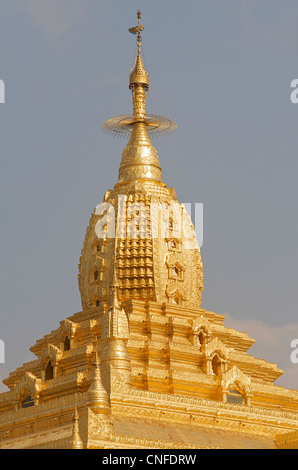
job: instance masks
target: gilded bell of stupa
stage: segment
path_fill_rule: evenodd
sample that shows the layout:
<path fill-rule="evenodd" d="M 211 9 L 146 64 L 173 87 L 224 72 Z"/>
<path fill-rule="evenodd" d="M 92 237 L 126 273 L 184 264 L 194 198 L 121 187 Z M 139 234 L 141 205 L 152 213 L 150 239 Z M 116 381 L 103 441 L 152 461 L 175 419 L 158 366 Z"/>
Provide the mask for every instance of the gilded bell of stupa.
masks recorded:
<path fill-rule="evenodd" d="M 82 304 L 82 310 L 67 317 L 52 331 L 37 341 L 29 350 L 36 356 L 11 373 L 3 382 L 9 389 L 0 395 L 0 449 L 112 449 L 142 449 L 149 449 L 152 460 L 156 449 L 179 449 L 183 458 L 183 448 L 195 453 L 195 449 L 261 449 L 298 448 L 298 391 L 276 386 L 275 381 L 284 373 L 275 364 L 254 357 L 247 352 L 254 342 L 246 333 L 224 326 L 224 316 L 202 308 L 203 270 L 201 255 L 194 228 L 183 204 L 178 202 L 174 189 L 164 184 L 157 151 L 152 144 L 151 136 L 172 133 L 177 127 L 170 119 L 157 115 L 146 114 L 146 101 L 149 88 L 149 78 L 141 56 L 141 15 L 138 11 L 138 25 L 128 31 L 137 35 L 138 53 L 129 78 L 133 112 L 109 119 L 102 127 L 108 134 L 129 136 L 128 142 L 123 151 L 118 180 L 113 189 L 105 191 L 103 200 L 92 213 L 85 237 L 79 265 L 79 286 Z"/>

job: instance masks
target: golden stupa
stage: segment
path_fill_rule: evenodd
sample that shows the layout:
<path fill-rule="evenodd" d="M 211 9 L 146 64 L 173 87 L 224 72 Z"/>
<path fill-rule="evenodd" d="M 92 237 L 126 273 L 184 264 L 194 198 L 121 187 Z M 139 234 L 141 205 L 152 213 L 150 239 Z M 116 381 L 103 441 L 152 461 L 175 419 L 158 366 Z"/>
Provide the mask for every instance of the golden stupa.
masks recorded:
<path fill-rule="evenodd" d="M 118 181 L 113 190 L 108 190 L 92 215 L 87 229 L 79 266 L 79 284 L 83 310 L 61 321 L 59 327 L 39 340 L 30 349 L 37 357 L 15 370 L 3 381 L 10 390 L 0 395 L 0 449 L 217 449 L 298 448 L 298 391 L 283 388 L 273 383 L 283 373 L 276 365 L 251 356 L 247 352 L 254 342 L 247 334 L 224 326 L 224 316 L 200 308 L 203 288 L 203 267 L 194 228 L 184 206 L 177 201 L 175 191 L 163 183 L 158 154 L 149 137 L 155 133 L 169 133 L 175 130 L 175 124 L 167 118 L 146 114 L 145 104 L 150 82 L 141 57 L 141 33 L 143 29 L 138 11 L 138 26 L 129 31 L 137 34 L 138 54 L 128 82 L 133 98 L 133 113 L 111 119 L 102 126 L 109 133 L 131 135 L 123 152 Z"/>

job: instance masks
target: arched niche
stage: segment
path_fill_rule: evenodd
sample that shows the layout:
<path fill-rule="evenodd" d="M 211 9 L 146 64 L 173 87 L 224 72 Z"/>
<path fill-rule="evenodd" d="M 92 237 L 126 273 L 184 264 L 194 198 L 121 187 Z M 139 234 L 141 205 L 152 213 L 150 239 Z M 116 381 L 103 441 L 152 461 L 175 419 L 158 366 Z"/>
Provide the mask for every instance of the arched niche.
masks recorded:
<path fill-rule="evenodd" d="M 211 366 L 212 372 L 216 377 L 221 378 L 222 374 L 222 361 L 218 354 L 214 354 L 214 355 L 211 361 Z"/>
<path fill-rule="evenodd" d="M 77 324 L 67 319 L 65 320 L 64 320 L 60 323 L 61 325 L 58 331 L 59 347 L 56 352 L 52 350 L 52 354 L 57 360 L 58 361 L 61 355 L 62 354 L 58 352 L 60 351 L 67 351 L 74 348 L 75 335 Z M 69 345 L 69 349 L 65 348 L 66 346 L 68 347 Z"/>
<path fill-rule="evenodd" d="M 58 366 L 61 359 L 63 355 L 63 344 L 65 337 L 63 334 L 63 338 L 60 337 L 60 344 L 61 348 L 59 348 L 50 343 L 46 346 L 40 358 L 41 377 L 42 381 L 46 381 L 51 380 L 57 377 L 58 373 Z"/>
<path fill-rule="evenodd" d="M 63 350 L 65 351 L 69 351 L 71 349 L 71 345 L 69 336 L 67 335 L 66 334 L 63 342 Z"/>
<path fill-rule="evenodd" d="M 226 394 L 227 398 L 227 403 L 242 404 L 240 405 L 244 404 L 245 398 L 245 393 L 240 389 L 236 387 L 238 386 L 234 386 L 228 390 Z"/>
<path fill-rule="evenodd" d="M 45 381 L 52 380 L 54 377 L 54 367 L 51 360 L 49 360 L 46 365 L 45 368 L 44 375 L 44 379 Z"/>
<path fill-rule="evenodd" d="M 213 375 L 220 380 L 227 370 L 228 359 L 229 355 L 229 349 L 216 337 L 209 341 L 205 348 L 205 354 L 206 363 L 205 365 L 207 375 Z"/>
<path fill-rule="evenodd" d="M 24 376 L 21 379 L 16 385 L 13 391 L 14 395 L 14 400 L 16 409 L 23 408 L 27 408 L 39 404 L 39 396 L 42 385 L 42 381 L 30 372 L 25 372 Z"/>
<path fill-rule="evenodd" d="M 29 408 L 35 406 L 34 400 L 30 393 L 30 392 L 25 391 L 23 396 L 20 399 L 20 408 L 25 409 L 25 408 Z"/>
<path fill-rule="evenodd" d="M 225 373 L 222 378 L 221 382 L 222 398 L 224 402 L 237 404 L 250 405 L 251 391 L 251 378 L 235 366 Z"/>

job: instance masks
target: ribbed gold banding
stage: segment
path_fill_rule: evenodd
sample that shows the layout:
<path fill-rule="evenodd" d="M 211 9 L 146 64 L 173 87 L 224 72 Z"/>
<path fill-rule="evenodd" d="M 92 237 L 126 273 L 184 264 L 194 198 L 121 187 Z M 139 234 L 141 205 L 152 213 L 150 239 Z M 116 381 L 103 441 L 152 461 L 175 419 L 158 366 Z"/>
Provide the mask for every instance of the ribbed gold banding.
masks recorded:
<path fill-rule="evenodd" d="M 122 154 L 122 159 L 119 171 L 119 176 L 118 183 L 135 179 L 150 180 L 162 182 L 161 166 L 160 165 L 157 151 L 153 146 L 144 123 L 138 122 L 133 125 L 133 129 L 128 143 Z"/>

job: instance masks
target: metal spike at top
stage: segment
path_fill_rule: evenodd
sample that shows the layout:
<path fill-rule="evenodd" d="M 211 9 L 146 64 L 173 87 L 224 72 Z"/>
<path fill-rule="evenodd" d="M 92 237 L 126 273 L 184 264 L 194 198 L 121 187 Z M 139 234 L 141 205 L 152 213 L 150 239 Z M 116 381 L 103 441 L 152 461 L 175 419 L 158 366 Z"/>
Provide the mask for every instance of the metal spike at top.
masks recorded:
<path fill-rule="evenodd" d="M 128 29 L 133 34 L 137 34 L 138 54 L 133 68 L 130 75 L 130 82 L 129 87 L 131 90 L 134 84 L 142 84 L 146 88 L 146 92 L 149 88 L 149 76 L 144 67 L 141 55 L 141 46 L 142 40 L 141 33 L 144 29 L 144 28 L 140 21 L 141 19 L 141 13 L 139 9 L 137 13 L 138 21 L 138 26 Z"/>
<path fill-rule="evenodd" d="M 141 37 L 141 33 L 144 29 L 144 28 L 140 21 L 141 19 L 141 13 L 139 9 L 137 13 L 138 21 L 138 26 L 130 28 L 129 31 L 130 33 L 134 34 L 138 34 L 138 50 L 140 54 L 141 41 L 142 41 Z"/>
<path fill-rule="evenodd" d="M 129 79 L 129 87 L 133 93 L 133 114 L 128 114 L 117 116 L 106 121 L 102 127 L 104 132 L 117 136 L 129 136 L 134 128 L 135 125 L 141 123 L 145 126 L 147 131 L 150 136 L 159 135 L 165 135 L 173 133 L 177 128 L 176 124 L 168 118 L 153 114 L 146 114 L 145 107 L 146 96 L 149 89 L 149 76 L 144 66 L 141 54 L 141 48 L 142 40 L 141 33 L 144 29 L 144 27 L 141 23 L 141 13 L 139 9 L 137 13 L 138 21 L 138 25 L 129 29 L 128 31 L 133 34 L 137 34 L 138 52 L 133 69 L 131 71 Z"/>

